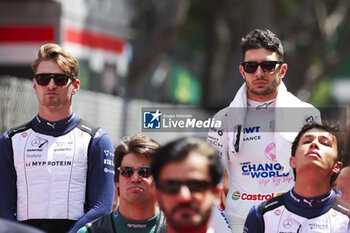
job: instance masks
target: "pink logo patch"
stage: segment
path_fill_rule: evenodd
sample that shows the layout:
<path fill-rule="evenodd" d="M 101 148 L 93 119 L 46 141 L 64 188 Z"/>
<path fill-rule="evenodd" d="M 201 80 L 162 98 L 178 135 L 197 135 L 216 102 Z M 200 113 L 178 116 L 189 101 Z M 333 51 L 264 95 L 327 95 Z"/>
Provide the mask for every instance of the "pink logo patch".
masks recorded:
<path fill-rule="evenodd" d="M 265 149 L 265 155 L 267 158 L 268 159 L 274 162 L 277 162 L 276 157 L 276 152 L 275 143 L 273 142 L 274 143 L 270 143 Z"/>

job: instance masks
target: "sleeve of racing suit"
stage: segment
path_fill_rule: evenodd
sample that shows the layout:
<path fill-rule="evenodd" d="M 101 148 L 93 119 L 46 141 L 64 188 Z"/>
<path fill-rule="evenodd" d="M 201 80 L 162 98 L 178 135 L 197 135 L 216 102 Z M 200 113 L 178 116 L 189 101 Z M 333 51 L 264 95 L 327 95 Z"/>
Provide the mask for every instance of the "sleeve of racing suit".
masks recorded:
<path fill-rule="evenodd" d="M 17 204 L 17 190 L 16 181 L 17 179 L 15 167 L 14 168 L 13 152 L 10 139 L 7 132 L 0 137 L 0 198 L 0 218 L 15 220 L 16 219 L 15 215 Z"/>
<path fill-rule="evenodd" d="M 78 220 L 69 231 L 69 233 L 75 233 L 88 222 L 110 213 L 111 212 L 113 203 L 115 186 L 114 179 L 114 170 L 113 159 L 114 155 L 113 150 L 113 144 L 109 135 L 102 130 L 99 129 L 89 148 L 88 163 L 87 186 L 85 208 L 85 214 L 81 217 Z"/>
<path fill-rule="evenodd" d="M 243 232 L 244 233 L 264 233 L 264 226 L 263 217 L 260 213 L 259 209 L 259 205 L 256 205 L 251 208 L 245 221 Z"/>
<path fill-rule="evenodd" d="M 227 120 L 225 114 L 227 109 L 223 109 L 217 113 L 213 118 L 221 122 L 221 126 L 219 127 L 213 127 L 209 129 L 207 138 L 207 142 L 217 151 L 217 155 L 218 155 L 225 170 L 226 168 L 227 170 L 227 158 L 228 160 L 227 147 L 226 138 L 227 138 L 226 121 Z"/>

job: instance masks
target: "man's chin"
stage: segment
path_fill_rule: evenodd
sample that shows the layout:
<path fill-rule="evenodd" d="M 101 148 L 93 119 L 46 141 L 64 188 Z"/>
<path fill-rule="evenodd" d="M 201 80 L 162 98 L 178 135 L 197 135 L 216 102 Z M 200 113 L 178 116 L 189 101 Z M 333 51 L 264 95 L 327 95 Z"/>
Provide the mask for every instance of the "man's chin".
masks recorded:
<path fill-rule="evenodd" d="M 203 226 L 203 222 L 201 217 L 197 215 L 195 216 L 188 214 L 183 214 L 183 215 L 179 217 L 181 218 L 173 219 L 174 220 L 168 223 L 173 226 L 172 227 L 172 228 L 183 231 L 188 232 L 194 231 L 202 227 Z"/>
<path fill-rule="evenodd" d="M 46 100 L 48 101 L 44 101 L 43 105 L 48 108 L 53 109 L 58 107 L 59 106 L 59 102 L 55 100 Z"/>
<path fill-rule="evenodd" d="M 254 94 L 259 96 L 263 96 L 271 94 L 273 91 L 272 91 L 268 89 L 263 88 L 265 89 L 260 88 L 262 89 L 255 89 L 251 92 Z"/>
<path fill-rule="evenodd" d="M 193 232 L 203 227 L 201 223 L 199 221 L 198 223 L 194 222 L 190 222 L 186 221 L 187 222 L 176 222 L 176 224 L 170 224 L 173 226 L 171 227 L 177 230 L 177 231 L 186 232 Z"/>

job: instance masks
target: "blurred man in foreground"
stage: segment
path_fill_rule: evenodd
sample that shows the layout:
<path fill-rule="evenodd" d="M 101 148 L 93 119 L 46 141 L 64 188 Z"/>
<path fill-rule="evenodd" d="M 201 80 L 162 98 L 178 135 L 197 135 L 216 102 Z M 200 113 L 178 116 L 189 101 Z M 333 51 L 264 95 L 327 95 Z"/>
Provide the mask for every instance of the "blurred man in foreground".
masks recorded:
<path fill-rule="evenodd" d="M 220 195 L 220 202 L 218 205 L 213 208 L 210 221 L 210 224 L 214 231 L 220 233 L 232 233 L 232 230 L 230 225 L 226 217 L 225 212 L 226 199 L 227 197 L 229 187 L 228 182 L 228 173 L 225 173 L 223 181 L 223 189 Z"/>
<path fill-rule="evenodd" d="M 350 164 L 348 164 L 341 170 L 339 175 L 335 183 L 335 189 L 337 193 L 342 199 L 350 204 Z"/>
<path fill-rule="evenodd" d="M 350 128 L 349 126 L 347 130 L 347 134 L 344 138 L 346 143 L 345 147 L 346 149 L 344 158 L 343 162 L 343 166 L 335 183 L 335 185 L 334 189 L 338 196 L 342 198 L 345 201 L 350 204 L 350 182 L 349 184 L 350 178 L 350 142 L 349 144 L 350 136 Z"/>
<path fill-rule="evenodd" d="M 223 173 L 223 169 L 218 158 L 215 154 L 215 150 L 210 147 L 207 143 L 193 138 L 183 138 L 169 143 L 158 150 L 154 157 L 151 167 L 156 184 L 156 194 L 160 207 L 164 212 L 167 219 L 167 233 L 201 233 L 210 232 L 209 220 L 212 208 L 219 203 L 219 198 L 222 187 L 221 180 Z"/>

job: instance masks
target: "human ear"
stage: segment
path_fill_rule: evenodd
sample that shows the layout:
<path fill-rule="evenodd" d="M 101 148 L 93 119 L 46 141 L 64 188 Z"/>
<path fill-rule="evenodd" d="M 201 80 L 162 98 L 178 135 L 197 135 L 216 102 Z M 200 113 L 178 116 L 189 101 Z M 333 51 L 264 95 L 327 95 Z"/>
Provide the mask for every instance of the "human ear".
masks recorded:
<path fill-rule="evenodd" d="M 295 157 L 290 157 L 290 164 L 291 168 L 296 168 Z"/>
<path fill-rule="evenodd" d="M 343 164 L 342 163 L 338 161 L 335 165 L 333 169 L 332 168 L 332 172 L 336 174 L 340 173 L 341 169 L 343 166 Z"/>
<path fill-rule="evenodd" d="M 288 67 L 289 66 L 285 63 L 284 62 L 281 66 L 280 75 L 281 80 L 286 74 Z"/>
<path fill-rule="evenodd" d="M 215 204 L 212 206 L 218 205 L 220 204 L 221 198 L 221 194 L 223 191 L 223 183 L 222 185 L 221 183 L 217 185 L 214 190 L 215 200 L 213 204 Z"/>
<path fill-rule="evenodd" d="M 239 71 L 241 74 L 244 80 L 246 79 L 244 70 L 242 65 L 239 66 Z"/>
<path fill-rule="evenodd" d="M 72 94 L 75 95 L 78 91 L 80 87 L 80 80 L 78 79 L 76 79 L 73 84 L 74 88 L 72 91 Z"/>

